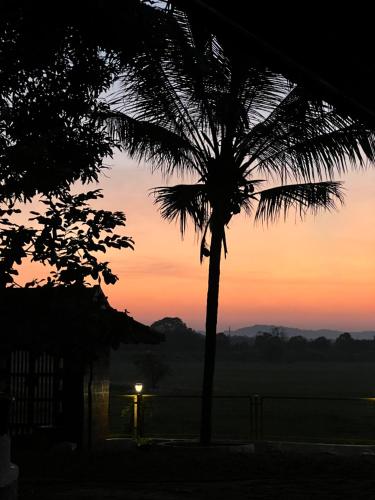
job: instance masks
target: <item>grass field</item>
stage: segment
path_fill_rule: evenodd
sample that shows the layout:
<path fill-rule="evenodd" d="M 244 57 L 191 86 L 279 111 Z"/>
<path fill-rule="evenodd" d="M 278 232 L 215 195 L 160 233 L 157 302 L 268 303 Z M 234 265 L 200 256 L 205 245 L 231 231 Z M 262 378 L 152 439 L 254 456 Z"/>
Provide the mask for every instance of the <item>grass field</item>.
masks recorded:
<path fill-rule="evenodd" d="M 250 439 L 254 430 L 251 419 L 250 398 L 246 397 L 233 398 L 233 396 L 248 396 L 255 394 L 266 396 L 263 402 L 263 437 L 267 439 L 286 439 L 340 442 L 375 442 L 375 403 L 366 401 L 336 401 L 305 399 L 273 399 L 272 396 L 346 398 L 368 397 L 375 396 L 375 363 L 293 363 L 287 364 L 247 363 L 239 361 L 223 361 L 218 359 L 214 389 L 217 396 L 229 396 L 214 399 L 214 434 L 216 438 Z M 168 357 L 171 373 L 160 384 L 156 397 L 145 398 L 144 409 L 144 430 L 146 436 L 194 436 L 198 434 L 200 402 L 199 398 L 165 397 L 169 395 L 199 395 L 202 373 L 202 363 L 199 358 L 180 352 Z M 132 401 L 122 396 L 139 377 L 132 361 L 137 348 L 115 352 L 112 359 L 110 420 L 112 433 L 118 435 L 132 433 Z"/>

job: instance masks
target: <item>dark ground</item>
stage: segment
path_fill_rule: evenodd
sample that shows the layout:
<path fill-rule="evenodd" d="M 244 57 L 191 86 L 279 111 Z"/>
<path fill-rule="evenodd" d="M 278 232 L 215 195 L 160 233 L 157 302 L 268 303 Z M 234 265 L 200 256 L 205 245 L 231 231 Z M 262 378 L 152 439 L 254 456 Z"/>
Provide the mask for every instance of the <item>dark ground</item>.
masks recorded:
<path fill-rule="evenodd" d="M 20 466 L 19 500 L 88 499 L 164 500 L 175 499 L 256 499 L 300 500 L 311 499 L 351 499 L 355 500 L 375 498 L 375 455 L 340 456 L 324 453 L 306 455 L 276 452 L 270 452 L 253 454 L 235 453 L 217 448 L 205 449 L 190 448 L 184 449 L 153 446 L 146 449 L 137 449 L 133 446 L 113 443 L 110 448 L 92 454 L 52 450 L 38 453 L 27 451 L 15 451 L 13 460 Z"/>

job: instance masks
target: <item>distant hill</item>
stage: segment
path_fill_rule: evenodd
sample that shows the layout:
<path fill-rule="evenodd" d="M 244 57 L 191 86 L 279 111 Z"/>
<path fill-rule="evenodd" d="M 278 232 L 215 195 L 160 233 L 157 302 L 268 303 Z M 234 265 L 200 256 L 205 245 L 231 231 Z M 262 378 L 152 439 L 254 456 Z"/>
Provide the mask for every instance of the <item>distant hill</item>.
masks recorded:
<path fill-rule="evenodd" d="M 180 318 L 174 317 L 166 317 L 151 324 L 151 328 L 165 335 L 165 342 L 162 343 L 166 350 L 174 349 L 185 350 L 183 349 L 192 350 L 201 350 L 204 343 L 204 337 L 187 326 Z"/>
<path fill-rule="evenodd" d="M 312 330 L 306 329 L 302 329 L 277 325 L 285 333 L 287 337 L 298 336 L 302 336 L 308 339 L 315 339 L 321 337 L 326 337 L 327 339 L 334 340 L 345 331 L 341 331 L 326 329 Z M 271 333 L 272 330 L 276 325 L 262 325 L 260 324 L 241 328 L 236 330 L 227 331 L 223 332 L 227 335 L 251 337 L 255 337 L 260 332 L 267 332 Z M 375 336 L 375 331 L 348 331 L 354 339 L 373 339 Z"/>
<path fill-rule="evenodd" d="M 201 335 L 186 325 L 180 318 L 176 317 L 166 317 L 151 324 L 151 328 L 166 335 L 170 334 L 174 334 Z"/>
<path fill-rule="evenodd" d="M 224 334 L 237 337 L 254 337 L 260 332 L 271 332 L 276 327 L 282 330 L 287 337 L 300 336 L 313 340 L 320 337 L 324 337 L 330 340 L 334 340 L 345 331 L 341 331 L 328 329 L 320 329 L 316 330 L 308 329 L 301 329 L 292 327 L 276 325 L 257 324 L 229 331 L 223 331 Z M 170 342 L 175 342 L 180 343 L 185 341 L 188 344 L 200 345 L 204 340 L 204 332 L 197 332 L 187 326 L 180 318 L 172 317 L 166 317 L 152 324 L 152 328 L 166 335 L 166 339 Z M 375 331 L 350 331 L 346 330 L 354 339 L 365 340 L 372 340 L 375 336 Z"/>

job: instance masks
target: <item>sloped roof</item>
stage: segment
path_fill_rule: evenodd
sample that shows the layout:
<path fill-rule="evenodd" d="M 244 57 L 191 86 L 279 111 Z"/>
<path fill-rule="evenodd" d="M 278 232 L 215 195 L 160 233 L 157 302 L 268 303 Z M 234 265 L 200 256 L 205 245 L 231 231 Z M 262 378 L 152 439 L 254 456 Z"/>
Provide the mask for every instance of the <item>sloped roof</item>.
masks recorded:
<path fill-rule="evenodd" d="M 153 344 L 158 343 L 164 338 L 161 334 L 138 322 L 125 313 L 116 310 L 110 306 L 107 299 L 99 286 L 90 287 L 73 286 L 65 287 L 11 288 L 0 289 L 0 344 L 32 346 L 37 347 L 43 346 L 65 348 L 72 346 L 87 346 L 88 350 L 97 349 L 105 345 L 110 345 L 116 348 L 121 343 L 140 343 Z"/>

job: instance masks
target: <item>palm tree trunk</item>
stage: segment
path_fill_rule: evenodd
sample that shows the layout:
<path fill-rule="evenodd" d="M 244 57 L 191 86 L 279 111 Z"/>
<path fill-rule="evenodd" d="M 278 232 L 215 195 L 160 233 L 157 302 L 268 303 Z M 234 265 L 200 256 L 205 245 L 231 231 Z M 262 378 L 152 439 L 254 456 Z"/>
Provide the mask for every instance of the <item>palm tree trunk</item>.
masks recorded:
<path fill-rule="evenodd" d="M 204 361 L 204 368 L 202 394 L 200 443 L 206 445 L 211 442 L 212 428 L 212 408 L 213 386 L 215 367 L 216 345 L 216 334 L 218 310 L 219 287 L 220 277 L 220 266 L 222 242 L 224 226 L 219 217 L 213 217 L 211 224 L 211 239 L 209 269 L 206 314 L 205 358 Z"/>

